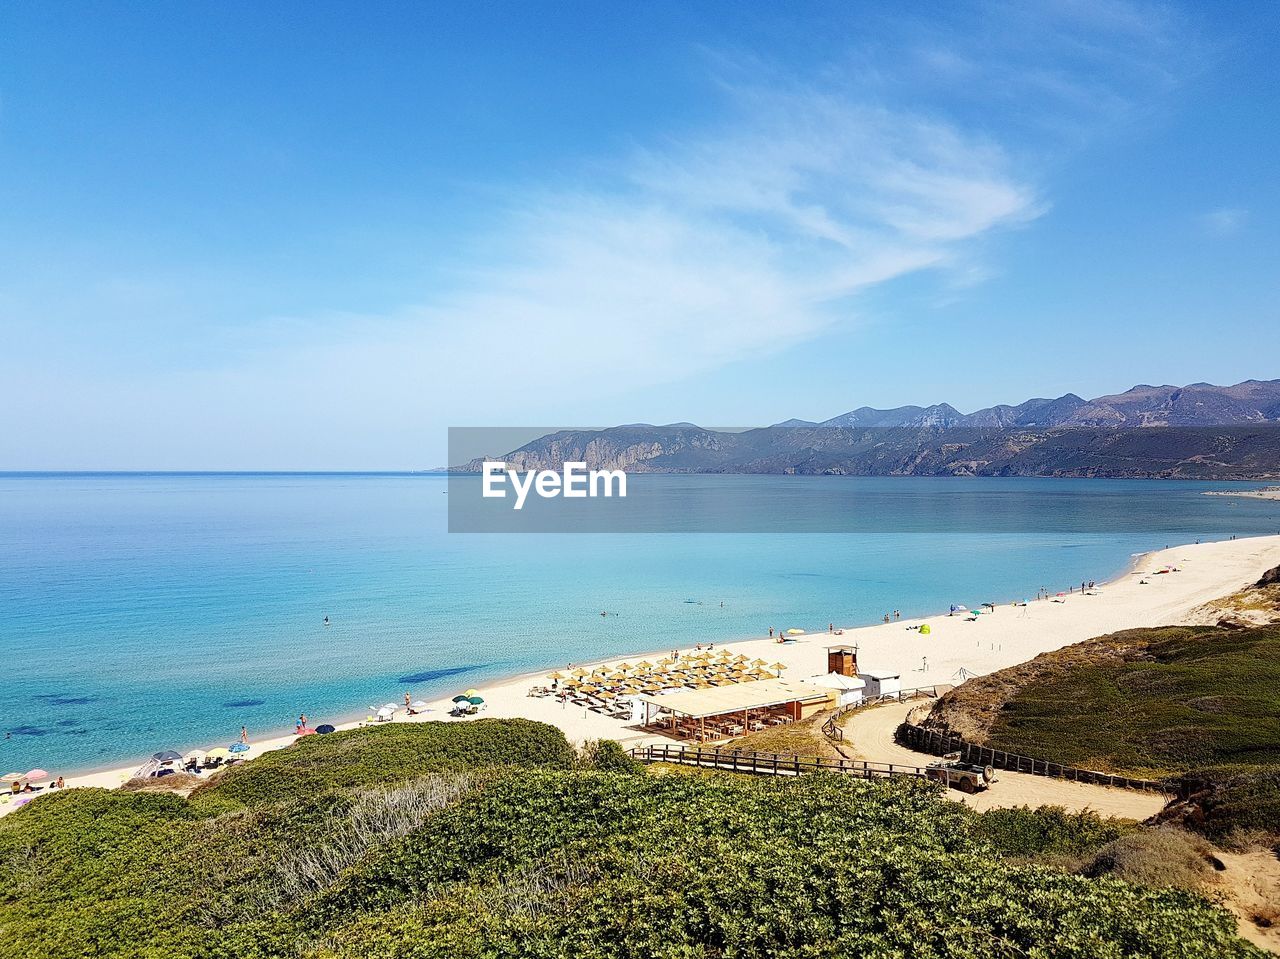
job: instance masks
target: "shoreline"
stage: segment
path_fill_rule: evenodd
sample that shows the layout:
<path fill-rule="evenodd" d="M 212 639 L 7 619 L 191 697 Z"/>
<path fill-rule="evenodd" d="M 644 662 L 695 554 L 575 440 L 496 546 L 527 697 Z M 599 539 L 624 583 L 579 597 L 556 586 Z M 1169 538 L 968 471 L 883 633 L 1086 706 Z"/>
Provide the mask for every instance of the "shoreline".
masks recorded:
<path fill-rule="evenodd" d="M 1205 602 L 1228 595 L 1280 563 L 1280 534 L 1182 545 L 1132 555 L 1123 570 L 1087 595 L 1073 592 L 1016 606 L 1006 600 L 974 622 L 946 612 L 842 629 L 842 635 L 826 632 L 805 632 L 793 642 L 779 643 L 766 637 L 743 637 L 703 642 L 786 664 L 785 678 L 801 679 L 825 673 L 825 645 L 858 645 L 861 667 L 899 670 L 904 688 L 955 683 L 957 675 L 980 675 L 1023 662 L 1041 653 L 1119 629 L 1171 624 Z M 547 673 L 535 670 L 477 685 L 486 702 L 480 717 L 533 719 L 560 727 L 572 743 L 609 737 L 629 746 L 664 738 L 637 730 L 626 723 L 555 700 L 527 696 L 529 686 L 541 684 Z M 134 764 L 63 774 L 68 788 L 92 786 L 114 788 L 126 782 L 147 759 L 142 755 Z M 447 716 L 451 698 L 427 700 L 429 709 L 409 718 L 399 704 L 394 722 L 459 721 Z M 288 731 L 251 740 L 248 759 L 295 742 L 295 733 Z M 613 654 L 573 665 L 589 667 L 666 654 L 664 649 Z M 354 718 L 331 722 L 339 731 L 365 725 L 366 709 L 340 714 Z M 1180 572 L 1163 575 L 1154 571 L 1160 566 L 1177 566 Z M 932 633 L 925 637 L 912 628 L 930 622 Z M 0 805 L 0 816 L 15 808 L 11 801 Z M 1144 570 L 1150 577 L 1133 578 Z M 48 794 L 47 786 L 34 796 Z"/>
<path fill-rule="evenodd" d="M 1260 489 L 1248 490 L 1212 490 L 1204 491 L 1201 495 L 1212 496 L 1219 496 L 1240 497 L 1280 501 L 1280 486 L 1274 486 Z"/>

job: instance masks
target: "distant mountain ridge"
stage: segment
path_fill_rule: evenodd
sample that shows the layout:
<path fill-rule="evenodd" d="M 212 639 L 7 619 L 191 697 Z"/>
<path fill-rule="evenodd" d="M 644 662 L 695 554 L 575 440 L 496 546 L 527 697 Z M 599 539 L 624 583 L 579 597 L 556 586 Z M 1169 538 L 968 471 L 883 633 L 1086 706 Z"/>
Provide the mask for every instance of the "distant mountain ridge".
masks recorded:
<path fill-rule="evenodd" d="M 688 423 L 659 426 L 636 424 L 600 430 L 566 430 L 548 434 L 518 449 L 487 458 L 502 459 L 518 469 L 559 469 L 565 461 L 584 461 L 592 468 L 646 472 L 877 475 L 950 475 L 1162 477 L 1212 479 L 1274 479 L 1280 476 L 1280 413 L 1280 380 L 1248 380 L 1228 387 L 1199 382 L 1185 387 L 1138 385 L 1127 391 L 1086 400 L 1072 393 L 1055 398 L 1032 398 L 1016 405 L 999 405 L 964 414 L 948 403 L 881 410 L 865 406 L 818 423 L 794 419 L 765 428 L 736 432 L 710 430 Z M 454 468 L 477 471 L 483 457 Z"/>
<path fill-rule="evenodd" d="M 785 426 L 986 428 L 1078 426 L 1087 427 L 1179 426 L 1217 426 L 1280 421 L 1280 380 L 1248 380 L 1230 387 L 1198 382 L 1184 387 L 1139 385 L 1121 393 L 1086 400 L 1070 392 L 1054 399 L 1032 398 L 1015 406 L 999 405 L 963 414 L 946 402 L 926 407 L 906 406 L 883 410 L 865 406 L 818 423 L 792 419 L 776 425 Z"/>

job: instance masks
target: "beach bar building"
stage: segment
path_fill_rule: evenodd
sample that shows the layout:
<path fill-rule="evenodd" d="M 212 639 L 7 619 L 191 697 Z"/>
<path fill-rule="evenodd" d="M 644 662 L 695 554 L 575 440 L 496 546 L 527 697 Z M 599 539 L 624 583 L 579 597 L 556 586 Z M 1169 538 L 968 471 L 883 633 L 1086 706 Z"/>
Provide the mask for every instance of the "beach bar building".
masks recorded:
<path fill-rule="evenodd" d="M 831 704 L 833 697 L 831 692 L 808 684 L 781 679 L 772 679 L 656 694 L 640 694 L 634 698 L 643 705 L 645 727 L 675 738 L 691 739 L 699 742 L 736 737 L 767 726 L 798 721 Z"/>

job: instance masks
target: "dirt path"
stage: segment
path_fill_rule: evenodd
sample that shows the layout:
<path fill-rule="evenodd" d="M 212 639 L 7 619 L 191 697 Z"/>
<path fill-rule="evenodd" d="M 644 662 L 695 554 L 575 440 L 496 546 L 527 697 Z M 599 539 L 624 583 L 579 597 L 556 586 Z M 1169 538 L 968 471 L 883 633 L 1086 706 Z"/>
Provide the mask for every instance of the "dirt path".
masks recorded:
<path fill-rule="evenodd" d="M 974 795 L 967 795 L 955 789 L 950 790 L 950 797 L 964 802 L 979 810 L 1001 807 L 1055 805 L 1074 811 L 1091 810 L 1101 815 L 1144 820 L 1158 812 L 1165 803 L 1164 796 L 1116 788 L 1076 783 L 1041 776 L 997 770 L 995 783 L 987 790 Z M 915 766 L 924 766 L 938 758 L 903 747 L 894 741 L 895 732 L 915 703 L 892 703 L 856 711 L 844 722 L 845 750 L 864 760 Z"/>
<path fill-rule="evenodd" d="M 1216 875 L 1217 884 L 1225 896 L 1225 905 L 1237 916 L 1239 934 L 1260 947 L 1280 954 L 1280 858 L 1269 850 L 1256 850 L 1248 853 L 1218 853 L 1226 869 Z"/>

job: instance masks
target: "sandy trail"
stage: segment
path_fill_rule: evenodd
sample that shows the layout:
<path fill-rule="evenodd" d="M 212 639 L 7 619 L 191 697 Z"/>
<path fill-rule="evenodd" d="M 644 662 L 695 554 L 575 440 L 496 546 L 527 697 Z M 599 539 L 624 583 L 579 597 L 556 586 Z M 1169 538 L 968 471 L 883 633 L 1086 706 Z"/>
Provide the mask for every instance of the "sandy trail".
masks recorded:
<path fill-rule="evenodd" d="M 987 790 L 973 795 L 964 794 L 957 789 L 949 790 L 949 796 L 980 810 L 1000 807 L 1054 805 L 1073 811 L 1091 810 L 1101 815 L 1144 820 L 1158 812 L 1166 804 L 1164 795 L 1066 781 L 1028 774 L 997 770 L 995 784 Z M 859 758 L 874 762 L 921 766 L 936 761 L 937 757 L 909 749 L 895 742 L 894 733 L 912 708 L 920 704 L 914 703 L 895 703 L 859 710 L 849 715 L 844 724 L 846 750 L 853 750 Z"/>

